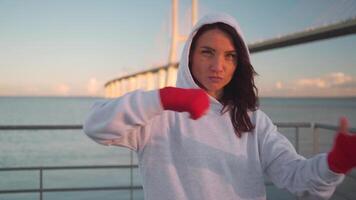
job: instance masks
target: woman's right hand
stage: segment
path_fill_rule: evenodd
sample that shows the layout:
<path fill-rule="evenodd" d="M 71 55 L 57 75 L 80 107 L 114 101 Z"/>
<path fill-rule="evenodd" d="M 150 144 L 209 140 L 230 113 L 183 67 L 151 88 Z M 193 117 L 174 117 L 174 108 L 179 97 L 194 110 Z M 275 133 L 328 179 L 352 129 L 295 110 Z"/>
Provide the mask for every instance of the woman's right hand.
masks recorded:
<path fill-rule="evenodd" d="M 207 111 L 209 107 L 209 99 L 207 93 L 202 89 L 188 89 L 172 87 L 166 87 L 159 90 L 160 98 L 162 105 L 165 110 L 170 110 L 180 112 L 189 112 L 191 118 L 195 120 L 203 116 Z"/>

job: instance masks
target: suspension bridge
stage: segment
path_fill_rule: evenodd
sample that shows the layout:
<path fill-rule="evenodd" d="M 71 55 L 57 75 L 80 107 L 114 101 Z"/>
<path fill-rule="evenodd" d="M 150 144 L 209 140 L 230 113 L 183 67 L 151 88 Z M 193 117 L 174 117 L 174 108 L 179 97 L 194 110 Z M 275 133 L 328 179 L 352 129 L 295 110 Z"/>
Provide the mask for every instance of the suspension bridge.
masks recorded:
<path fill-rule="evenodd" d="M 124 95 L 126 93 L 138 89 L 152 90 L 168 86 L 173 86 L 175 85 L 178 66 L 177 59 L 177 54 L 178 44 L 185 41 L 187 37 L 179 34 L 178 18 L 178 0 L 172 0 L 172 31 L 170 51 L 167 65 L 159 66 L 121 77 L 115 78 L 105 83 L 105 98 L 113 98 Z M 248 47 L 251 53 L 255 53 L 275 49 L 297 45 L 345 36 L 356 33 L 356 17 L 354 17 L 349 19 L 332 23 L 317 27 L 310 28 L 301 31 L 280 36 L 277 37 L 248 44 Z M 198 14 L 198 5 L 197 0 L 192 0 L 191 19 L 192 26 L 196 23 Z"/>

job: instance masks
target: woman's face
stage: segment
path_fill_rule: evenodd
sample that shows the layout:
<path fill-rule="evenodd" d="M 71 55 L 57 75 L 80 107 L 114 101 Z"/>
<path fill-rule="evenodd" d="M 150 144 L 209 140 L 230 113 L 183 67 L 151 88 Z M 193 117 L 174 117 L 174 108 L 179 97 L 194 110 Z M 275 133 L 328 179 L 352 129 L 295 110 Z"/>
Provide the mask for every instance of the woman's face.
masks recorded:
<path fill-rule="evenodd" d="M 223 89 L 231 80 L 237 65 L 237 53 L 232 40 L 226 33 L 218 29 L 212 29 L 204 33 L 197 39 L 195 48 L 192 53 L 191 59 L 191 72 L 197 83 L 200 87 L 207 91 L 208 94 L 218 99 L 222 96 Z"/>

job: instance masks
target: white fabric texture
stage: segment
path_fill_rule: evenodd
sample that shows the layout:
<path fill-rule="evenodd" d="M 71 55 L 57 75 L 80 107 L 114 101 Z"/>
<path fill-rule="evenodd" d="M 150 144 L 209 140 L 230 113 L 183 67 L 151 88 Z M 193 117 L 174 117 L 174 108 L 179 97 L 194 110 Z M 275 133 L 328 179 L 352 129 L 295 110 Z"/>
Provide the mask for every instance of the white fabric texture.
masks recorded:
<path fill-rule="evenodd" d="M 115 145 L 129 148 L 137 152 L 145 199 L 150 200 L 213 200 L 217 199 L 232 200 L 262 200 L 266 199 L 264 176 L 268 177 L 278 188 L 285 188 L 296 195 L 311 199 L 328 199 L 345 176 L 331 172 L 328 167 L 325 154 L 319 154 L 307 160 L 296 153 L 290 142 L 278 132 L 276 127 L 265 113 L 260 110 L 250 113 L 251 121 L 256 127 L 252 132 L 242 134 L 241 138 L 236 137 L 228 112 L 221 114 L 222 105 L 215 99 L 210 96 L 210 107 L 208 113 L 198 120 L 190 119 L 188 113 L 181 113 L 170 111 L 164 111 L 160 102 L 158 90 L 150 91 L 137 90 L 116 99 L 97 102 L 93 107 L 84 124 L 84 132 L 91 138 L 97 142 L 106 145 Z M 190 35 L 183 50 L 178 72 L 177 87 L 188 88 L 198 88 L 190 73 L 188 65 L 189 50 L 192 38 L 196 32 L 202 25 L 216 22 L 223 22 L 234 27 L 243 39 L 242 33 L 236 21 L 229 16 L 222 14 L 207 16 L 199 21 Z"/>

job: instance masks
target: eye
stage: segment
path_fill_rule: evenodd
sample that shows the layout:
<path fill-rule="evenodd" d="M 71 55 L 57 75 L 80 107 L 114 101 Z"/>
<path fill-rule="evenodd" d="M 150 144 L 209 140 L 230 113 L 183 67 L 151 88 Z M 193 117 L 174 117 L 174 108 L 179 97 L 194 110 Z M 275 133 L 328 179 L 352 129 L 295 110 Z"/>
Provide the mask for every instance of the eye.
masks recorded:
<path fill-rule="evenodd" d="M 210 50 L 202 50 L 201 53 L 206 56 L 212 56 L 213 54 L 214 53 Z"/>
<path fill-rule="evenodd" d="M 228 53 L 226 56 L 227 59 L 230 60 L 236 60 L 237 57 L 235 53 Z"/>

